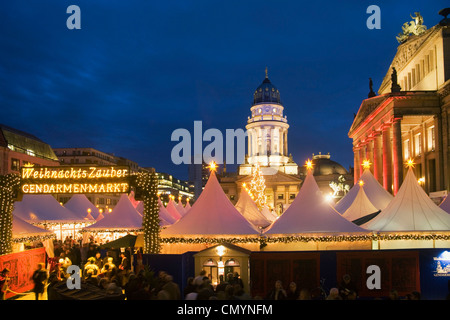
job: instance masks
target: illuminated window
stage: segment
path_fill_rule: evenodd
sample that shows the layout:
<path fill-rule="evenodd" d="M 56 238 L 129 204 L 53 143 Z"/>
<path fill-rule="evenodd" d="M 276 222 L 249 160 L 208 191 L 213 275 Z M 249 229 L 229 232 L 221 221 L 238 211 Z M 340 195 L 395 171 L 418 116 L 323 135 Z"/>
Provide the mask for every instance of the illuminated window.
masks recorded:
<path fill-rule="evenodd" d="M 417 156 L 421 154 L 422 152 L 422 143 L 421 134 L 419 133 L 415 135 L 414 138 L 415 155 Z"/>
<path fill-rule="evenodd" d="M 408 139 L 404 141 L 404 159 L 406 160 L 410 158 L 411 157 L 410 153 L 410 149 L 409 144 L 410 143 L 409 139 Z"/>
<path fill-rule="evenodd" d="M 20 160 L 12 158 L 11 161 L 11 170 L 14 171 L 19 171 L 20 169 Z"/>
<path fill-rule="evenodd" d="M 284 199 L 284 194 L 278 194 L 278 199 L 280 200 Z"/>
<path fill-rule="evenodd" d="M 29 149 L 27 149 L 27 155 L 34 156 L 35 156 L 35 154 L 33 150 Z"/>
<path fill-rule="evenodd" d="M 433 126 L 427 129 L 427 145 L 428 151 L 434 151 L 435 147 L 435 127 Z"/>

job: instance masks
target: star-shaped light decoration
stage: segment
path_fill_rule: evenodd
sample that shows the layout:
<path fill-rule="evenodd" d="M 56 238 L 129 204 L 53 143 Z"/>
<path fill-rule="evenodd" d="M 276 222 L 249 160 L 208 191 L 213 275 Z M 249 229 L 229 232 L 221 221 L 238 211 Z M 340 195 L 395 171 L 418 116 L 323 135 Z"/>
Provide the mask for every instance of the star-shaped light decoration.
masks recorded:
<path fill-rule="evenodd" d="M 368 159 L 364 159 L 366 160 L 363 160 L 362 165 L 363 169 L 370 169 L 371 163 Z"/>
<path fill-rule="evenodd" d="M 414 168 L 415 162 L 414 164 L 413 158 L 412 160 L 411 158 L 407 160 L 406 165 L 407 168 Z"/>
<path fill-rule="evenodd" d="M 364 183 L 363 179 L 362 181 L 361 179 L 358 183 L 360 187 L 363 187 Z"/>
<path fill-rule="evenodd" d="M 306 165 L 307 170 L 312 170 L 313 168 L 313 164 L 311 160 L 309 158 L 306 162 L 305 167 Z"/>
<path fill-rule="evenodd" d="M 210 171 L 216 171 L 217 169 L 217 164 L 213 161 L 212 161 L 209 163 L 209 167 Z"/>

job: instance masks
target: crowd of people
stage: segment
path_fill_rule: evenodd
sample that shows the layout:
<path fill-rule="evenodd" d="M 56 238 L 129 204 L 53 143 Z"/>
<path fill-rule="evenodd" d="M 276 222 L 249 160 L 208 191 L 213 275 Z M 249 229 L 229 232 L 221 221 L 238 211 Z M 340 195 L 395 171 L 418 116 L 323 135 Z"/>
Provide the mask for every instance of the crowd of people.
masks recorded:
<path fill-rule="evenodd" d="M 219 283 L 213 287 L 211 280 L 204 271 L 194 277 L 189 277 L 182 291 L 171 275 L 161 270 L 156 276 L 151 270 L 139 264 L 139 253 L 137 259 L 138 263 L 136 268 L 132 268 L 131 261 L 131 253 L 127 251 L 101 249 L 99 245 L 93 242 L 83 245 L 69 237 L 62 241 L 54 241 L 54 258 L 49 259 L 47 269 L 43 264 L 39 264 L 32 277 L 36 299 L 41 299 L 46 287 L 48 300 L 59 299 L 53 288 L 68 279 L 67 268 L 72 265 L 78 266 L 81 271 L 81 284 L 97 287 L 107 295 L 120 295 L 121 299 L 134 300 L 251 300 L 311 300 L 316 299 L 339 300 L 355 300 L 359 298 L 356 286 L 349 275 L 345 275 L 337 287 L 327 290 L 323 288 L 317 292 L 317 288 L 312 291 L 302 288 L 294 282 L 290 282 L 286 288 L 280 280 L 274 282 L 274 287 L 264 296 L 251 296 L 237 272 L 227 274 L 225 278 L 222 276 Z M 419 292 L 414 292 L 401 298 L 396 291 L 392 290 L 387 300 L 419 300 L 421 297 Z M 0 275 L 0 282 L 7 278 L 4 269 Z"/>

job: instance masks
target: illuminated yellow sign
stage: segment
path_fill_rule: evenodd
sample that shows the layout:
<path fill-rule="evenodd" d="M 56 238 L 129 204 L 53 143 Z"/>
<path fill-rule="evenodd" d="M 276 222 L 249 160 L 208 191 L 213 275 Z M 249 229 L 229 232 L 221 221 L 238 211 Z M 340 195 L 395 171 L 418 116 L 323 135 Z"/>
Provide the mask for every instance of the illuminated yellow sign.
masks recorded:
<path fill-rule="evenodd" d="M 72 194 L 79 193 L 83 194 L 94 193 L 127 193 L 130 189 L 130 172 L 129 167 L 123 166 L 94 166 L 90 167 L 23 167 L 21 170 L 21 192 L 25 194 Z"/>

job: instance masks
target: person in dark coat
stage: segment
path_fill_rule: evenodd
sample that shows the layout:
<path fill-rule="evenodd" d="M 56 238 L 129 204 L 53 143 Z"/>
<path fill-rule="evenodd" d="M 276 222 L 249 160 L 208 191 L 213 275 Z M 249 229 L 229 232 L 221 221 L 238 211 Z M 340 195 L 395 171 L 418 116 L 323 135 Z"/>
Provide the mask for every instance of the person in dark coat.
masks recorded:
<path fill-rule="evenodd" d="M 45 283 L 47 279 L 47 273 L 44 267 L 43 263 L 39 263 L 38 266 L 37 270 L 35 270 L 32 276 L 32 280 L 34 283 L 34 287 L 32 291 L 36 294 L 35 295 L 36 300 L 39 300 L 39 295 L 43 294 L 45 289 Z"/>
<path fill-rule="evenodd" d="M 266 300 L 286 300 L 287 298 L 287 294 L 282 285 L 282 282 L 279 280 L 278 279 L 275 283 L 275 285 L 274 289 L 270 291 L 268 295 L 266 296 Z"/>
<path fill-rule="evenodd" d="M 300 291 L 295 282 L 291 282 L 287 291 L 287 300 L 297 300 L 299 297 Z"/>
<path fill-rule="evenodd" d="M 119 269 L 124 270 L 128 272 L 131 268 L 130 260 L 128 258 L 124 252 L 123 251 L 120 255 L 122 260 L 121 259 L 121 264 L 119 265 Z"/>

